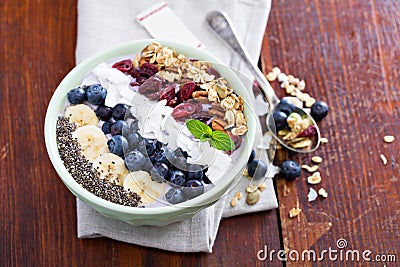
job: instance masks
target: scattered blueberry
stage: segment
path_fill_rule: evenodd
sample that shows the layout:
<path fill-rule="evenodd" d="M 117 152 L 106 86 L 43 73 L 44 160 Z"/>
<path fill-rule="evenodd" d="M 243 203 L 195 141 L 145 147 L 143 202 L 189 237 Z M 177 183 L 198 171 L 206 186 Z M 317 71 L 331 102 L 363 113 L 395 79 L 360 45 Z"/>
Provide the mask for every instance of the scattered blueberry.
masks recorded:
<path fill-rule="evenodd" d="M 126 150 L 128 146 L 128 142 L 127 142 L 126 138 L 121 135 L 114 135 L 107 143 L 109 149 L 111 153 L 115 154 L 121 157 L 124 157 L 124 150 Z"/>
<path fill-rule="evenodd" d="M 188 166 L 187 173 L 188 180 L 198 180 L 198 181 L 202 180 L 204 174 L 203 173 L 203 169 L 200 165 L 192 164 Z"/>
<path fill-rule="evenodd" d="M 102 86 L 99 84 L 93 84 L 95 85 L 91 85 L 86 88 L 86 95 L 87 99 L 91 104 L 98 105 L 103 104 L 105 100 L 107 93 L 106 89 Z"/>
<path fill-rule="evenodd" d="M 186 178 L 183 172 L 176 170 L 178 171 L 173 171 L 170 176 L 169 179 L 170 182 L 178 186 L 183 186 L 185 184 Z"/>
<path fill-rule="evenodd" d="M 149 155 L 149 156 L 153 154 L 156 149 L 157 140 L 153 139 L 144 139 L 147 155 Z"/>
<path fill-rule="evenodd" d="M 189 199 L 191 199 L 200 195 L 204 192 L 204 185 L 198 180 L 190 180 L 185 183 L 185 187 L 182 188 L 182 190 L 185 196 Z"/>
<path fill-rule="evenodd" d="M 170 203 L 172 204 L 176 204 L 181 203 L 185 201 L 186 201 L 185 195 L 184 195 L 182 190 L 179 188 L 171 188 L 165 195 L 166 200 Z"/>
<path fill-rule="evenodd" d="M 134 150 L 126 154 L 125 157 L 124 162 L 125 160 L 125 165 L 129 171 L 133 172 L 134 171 L 142 170 L 142 168 L 144 165 L 146 161 L 146 158 L 140 151 Z"/>
<path fill-rule="evenodd" d="M 325 102 L 321 101 L 317 101 L 312 105 L 311 110 L 311 115 L 314 119 L 318 121 L 324 118 L 327 114 L 329 109 L 327 104 Z"/>
<path fill-rule="evenodd" d="M 125 119 L 125 115 L 128 109 L 128 106 L 124 104 L 120 103 L 114 106 L 112 110 L 112 117 L 116 120 L 123 120 Z"/>
<path fill-rule="evenodd" d="M 103 105 L 99 105 L 95 111 L 96 114 L 98 118 L 104 121 L 109 121 L 111 119 L 112 115 L 112 109 L 109 107 Z"/>
<path fill-rule="evenodd" d="M 154 153 L 151 158 L 153 158 L 155 162 L 160 162 L 164 163 L 168 165 L 169 163 L 168 159 L 167 158 L 164 148 L 160 148 L 162 149 L 157 149 Z"/>
<path fill-rule="evenodd" d="M 138 146 L 141 139 L 141 137 L 138 133 L 134 132 L 136 133 L 132 133 L 127 136 L 126 136 L 128 143 L 130 151 L 131 150 L 136 149 Z"/>
<path fill-rule="evenodd" d="M 254 159 L 256 154 L 254 149 L 253 148 L 249 157 L 248 163 L 252 162 Z"/>
<path fill-rule="evenodd" d="M 111 127 L 111 135 L 122 135 L 125 128 L 126 129 L 127 127 L 127 123 L 125 121 L 121 120 L 118 120 L 114 122 Z"/>
<path fill-rule="evenodd" d="M 74 104 L 79 104 L 83 103 L 86 99 L 85 90 L 79 87 L 74 89 L 73 89 L 68 92 L 67 94 L 67 98 L 70 103 L 76 105 Z"/>
<path fill-rule="evenodd" d="M 294 106 L 290 101 L 285 98 L 283 98 L 279 103 L 277 107 L 277 111 L 279 111 L 283 112 L 287 115 L 288 115 L 293 112 Z"/>
<path fill-rule="evenodd" d="M 273 113 L 273 117 L 275 122 L 276 130 L 278 131 L 284 129 L 288 127 L 287 120 L 287 114 L 281 111 L 280 111 Z"/>
<path fill-rule="evenodd" d="M 166 179 L 167 179 L 169 173 L 169 169 L 167 165 L 164 163 L 158 163 L 158 162 L 154 164 L 152 169 L 150 173 L 153 181 L 161 182 Z"/>
<path fill-rule="evenodd" d="M 248 174 L 255 179 L 259 179 L 264 177 L 268 169 L 268 167 L 266 163 L 260 160 L 253 160 L 253 161 L 249 163 L 247 167 L 248 169 Z"/>
<path fill-rule="evenodd" d="M 281 172 L 284 177 L 289 180 L 293 180 L 297 178 L 300 174 L 301 170 L 300 164 L 296 162 L 291 160 L 288 160 L 282 163 Z"/>
<path fill-rule="evenodd" d="M 104 134 L 110 134 L 111 132 L 111 127 L 112 123 L 110 122 L 104 122 L 102 126 L 102 130 Z"/>

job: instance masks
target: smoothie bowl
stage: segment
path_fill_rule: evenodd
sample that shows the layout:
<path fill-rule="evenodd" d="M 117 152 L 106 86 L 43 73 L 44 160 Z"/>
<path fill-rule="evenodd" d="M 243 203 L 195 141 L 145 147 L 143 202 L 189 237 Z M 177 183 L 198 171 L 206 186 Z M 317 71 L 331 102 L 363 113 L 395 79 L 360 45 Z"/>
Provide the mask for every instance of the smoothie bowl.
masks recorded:
<path fill-rule="evenodd" d="M 256 127 L 256 117 L 248 104 L 250 100 L 247 90 L 235 73 L 213 56 L 201 50 L 177 43 L 158 40 L 140 40 L 122 44 L 86 60 L 77 66 L 65 77 L 56 90 L 49 104 L 45 120 L 45 138 L 47 150 L 52 163 L 64 183 L 74 195 L 107 217 L 121 220 L 133 225 L 165 225 L 190 218 L 197 212 L 213 204 L 225 194 L 241 177 L 254 143 Z"/>

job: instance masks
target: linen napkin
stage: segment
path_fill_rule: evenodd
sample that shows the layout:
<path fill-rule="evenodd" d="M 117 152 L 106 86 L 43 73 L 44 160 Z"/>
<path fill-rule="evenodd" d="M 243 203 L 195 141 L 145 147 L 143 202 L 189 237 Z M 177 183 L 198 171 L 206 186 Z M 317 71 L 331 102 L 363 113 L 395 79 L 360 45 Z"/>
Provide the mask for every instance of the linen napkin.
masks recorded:
<path fill-rule="evenodd" d="M 249 184 L 249 180 L 243 177 L 235 187 L 214 205 L 199 212 L 191 219 L 162 227 L 150 226 L 132 226 L 126 223 L 104 217 L 84 202 L 77 199 L 78 238 L 108 237 L 113 239 L 145 246 L 180 252 L 211 252 L 217 233 L 221 218 L 252 212 L 277 208 L 277 202 L 272 182 L 272 176 L 279 170 L 273 167 L 264 183 L 266 187 L 259 202 L 255 205 L 250 206 L 245 203 L 245 189 Z M 249 73 L 240 64 L 240 60 L 208 29 L 205 20 L 205 16 L 209 11 L 218 10 L 223 11 L 230 16 L 238 31 L 253 60 L 257 62 L 260 52 L 261 44 L 266 25 L 271 4 L 271 0 L 205 0 L 201 1 L 193 0 L 164 0 L 178 17 L 187 27 L 205 46 L 207 51 L 219 58 L 226 64 L 238 69 L 245 74 Z M 76 60 L 77 64 L 91 55 L 106 49 L 118 43 L 138 39 L 147 39 L 152 37 L 136 20 L 136 15 L 160 2 L 159 0 L 149 0 L 145 1 L 133 0 L 78 0 L 78 31 L 76 53 Z M 237 191 L 242 192 L 244 196 L 234 208 L 229 203 Z M 266 152 L 260 154 L 265 157 Z"/>

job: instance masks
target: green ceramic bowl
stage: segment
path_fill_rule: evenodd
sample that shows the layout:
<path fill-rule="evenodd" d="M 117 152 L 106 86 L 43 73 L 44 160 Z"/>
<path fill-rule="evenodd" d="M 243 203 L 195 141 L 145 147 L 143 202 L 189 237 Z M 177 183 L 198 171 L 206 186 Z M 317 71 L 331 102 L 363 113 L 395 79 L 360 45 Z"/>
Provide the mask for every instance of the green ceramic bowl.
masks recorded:
<path fill-rule="evenodd" d="M 58 174 L 64 183 L 73 194 L 83 201 L 91 206 L 103 215 L 110 218 L 117 219 L 128 223 L 132 225 L 154 225 L 161 226 L 191 218 L 196 212 L 213 204 L 225 194 L 238 180 L 247 162 L 254 143 L 256 127 L 256 117 L 250 106 L 246 103 L 250 103 L 248 91 L 234 72 L 215 57 L 201 50 L 185 45 L 167 41 L 157 40 L 140 40 L 124 43 L 116 46 L 108 50 L 87 59 L 71 70 L 58 86 L 51 99 L 46 113 L 44 130 L 46 147 L 51 161 Z M 163 45 L 167 46 L 189 57 L 214 63 L 213 67 L 219 71 L 227 80 L 236 93 L 242 96 L 245 102 L 245 106 L 244 113 L 248 121 L 248 131 L 242 146 L 242 151 L 236 163 L 229 171 L 224 178 L 219 180 L 212 189 L 195 198 L 180 204 L 162 207 L 152 208 L 137 208 L 124 206 L 107 201 L 98 197 L 86 190 L 75 181 L 64 166 L 58 152 L 56 141 L 56 124 L 58 116 L 61 113 L 65 103 L 67 92 L 72 88 L 79 86 L 83 78 L 95 67 L 99 64 L 110 60 L 117 57 L 125 56 L 132 58 L 141 51 L 144 47 L 153 41 L 157 41 Z"/>

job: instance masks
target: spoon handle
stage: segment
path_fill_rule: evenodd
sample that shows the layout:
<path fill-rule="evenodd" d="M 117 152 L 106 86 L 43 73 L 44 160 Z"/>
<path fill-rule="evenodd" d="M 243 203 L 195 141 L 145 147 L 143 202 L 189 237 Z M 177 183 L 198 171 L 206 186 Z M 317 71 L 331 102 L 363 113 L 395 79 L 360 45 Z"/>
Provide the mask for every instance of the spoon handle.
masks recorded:
<path fill-rule="evenodd" d="M 267 80 L 264 75 L 254 63 L 250 59 L 249 55 L 247 51 L 239 39 L 235 29 L 228 16 L 221 12 L 217 11 L 213 11 L 208 13 L 206 17 L 207 22 L 214 32 L 234 50 L 238 54 L 254 76 L 255 76 L 255 80 L 259 83 L 261 88 L 271 107 L 271 109 L 280 102 L 279 100 L 270 84 Z"/>

